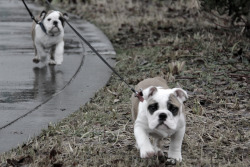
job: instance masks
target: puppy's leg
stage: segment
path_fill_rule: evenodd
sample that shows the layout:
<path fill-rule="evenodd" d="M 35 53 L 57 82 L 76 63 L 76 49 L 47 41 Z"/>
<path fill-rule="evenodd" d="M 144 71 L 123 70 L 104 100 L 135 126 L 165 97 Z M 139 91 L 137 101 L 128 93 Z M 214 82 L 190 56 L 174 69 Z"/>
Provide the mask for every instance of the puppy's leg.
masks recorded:
<path fill-rule="evenodd" d="M 134 133 L 138 148 L 140 149 L 140 157 L 142 158 L 146 158 L 151 157 L 155 155 L 155 152 L 151 143 L 150 142 L 149 137 L 144 128 L 143 128 L 135 123 L 134 129 Z"/>
<path fill-rule="evenodd" d="M 164 154 L 162 150 L 161 149 L 161 139 L 157 138 L 153 138 L 153 143 L 154 149 L 158 156 L 164 156 Z"/>
<path fill-rule="evenodd" d="M 37 50 L 36 45 L 33 45 L 35 50 L 35 57 L 33 59 L 34 64 L 35 63 L 39 63 L 40 61 L 40 59 L 38 55 L 37 54 Z"/>
<path fill-rule="evenodd" d="M 35 44 L 37 45 L 34 44 L 35 51 L 35 57 L 33 59 L 34 64 L 35 63 L 39 63 L 41 59 L 40 60 L 40 56 L 46 57 L 46 54 L 43 46 L 39 44 Z"/>
<path fill-rule="evenodd" d="M 56 47 L 56 45 L 53 45 L 51 48 L 50 52 L 50 56 L 49 65 L 56 65 L 55 56 L 54 58 Z"/>
<path fill-rule="evenodd" d="M 54 55 L 54 59 L 57 65 L 58 64 L 62 64 L 63 60 L 64 46 L 64 41 L 62 41 L 58 43 L 55 48 Z"/>
<path fill-rule="evenodd" d="M 182 143 L 185 132 L 185 126 L 181 128 L 181 129 L 171 136 L 171 140 L 169 149 L 168 153 L 168 157 L 171 158 L 173 158 L 177 160 L 178 161 L 182 161 L 182 157 L 181 152 Z"/>

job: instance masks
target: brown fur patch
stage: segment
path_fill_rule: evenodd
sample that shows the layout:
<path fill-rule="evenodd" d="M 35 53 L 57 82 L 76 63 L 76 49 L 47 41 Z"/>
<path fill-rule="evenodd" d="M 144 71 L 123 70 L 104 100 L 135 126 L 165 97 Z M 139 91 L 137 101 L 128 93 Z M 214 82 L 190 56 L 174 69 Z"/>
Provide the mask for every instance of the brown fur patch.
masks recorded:
<path fill-rule="evenodd" d="M 174 94 L 170 94 L 169 98 L 169 102 L 175 106 L 179 108 L 182 106 L 180 105 L 182 105 Z"/>
<path fill-rule="evenodd" d="M 185 109 L 184 105 L 180 102 L 174 94 L 170 94 L 169 98 L 169 102 L 175 106 L 179 108 L 178 116 L 181 112 L 185 115 Z"/>

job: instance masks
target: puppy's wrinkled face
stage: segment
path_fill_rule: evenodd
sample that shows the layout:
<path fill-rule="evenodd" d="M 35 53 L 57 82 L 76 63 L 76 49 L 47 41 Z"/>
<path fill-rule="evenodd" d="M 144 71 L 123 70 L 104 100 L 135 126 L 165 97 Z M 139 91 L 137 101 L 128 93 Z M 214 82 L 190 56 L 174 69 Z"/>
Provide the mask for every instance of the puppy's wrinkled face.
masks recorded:
<path fill-rule="evenodd" d="M 183 110 L 182 106 L 184 100 L 185 101 L 187 97 L 187 92 L 182 89 L 178 88 L 170 89 L 165 89 L 157 87 L 150 87 L 142 93 L 146 96 L 145 99 L 147 103 L 147 114 L 149 128 L 152 130 L 154 129 L 165 130 L 171 129 L 172 130 L 176 130 L 180 120 L 184 119 L 182 111 Z"/>
<path fill-rule="evenodd" d="M 43 19 L 43 23 L 46 29 L 48 35 L 53 36 L 57 36 L 64 31 L 63 27 L 64 25 L 64 21 L 63 16 L 60 12 L 56 11 L 54 11 L 45 16 L 44 21 Z"/>

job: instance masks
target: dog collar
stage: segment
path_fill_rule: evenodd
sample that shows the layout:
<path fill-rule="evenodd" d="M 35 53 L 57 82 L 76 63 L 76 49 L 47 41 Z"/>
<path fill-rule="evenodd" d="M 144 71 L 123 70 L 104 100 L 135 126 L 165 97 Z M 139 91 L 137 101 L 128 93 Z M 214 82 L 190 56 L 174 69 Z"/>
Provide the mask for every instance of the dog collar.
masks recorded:
<path fill-rule="evenodd" d="M 47 34 L 46 29 L 43 23 L 43 20 L 37 23 L 37 25 L 38 23 L 44 33 Z"/>

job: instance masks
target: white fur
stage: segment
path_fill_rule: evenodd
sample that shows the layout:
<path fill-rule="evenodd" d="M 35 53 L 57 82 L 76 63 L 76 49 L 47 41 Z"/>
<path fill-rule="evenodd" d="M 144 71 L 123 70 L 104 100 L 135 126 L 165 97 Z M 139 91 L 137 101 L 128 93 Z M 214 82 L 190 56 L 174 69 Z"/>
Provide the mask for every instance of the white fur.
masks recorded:
<path fill-rule="evenodd" d="M 62 24 L 60 20 L 59 21 L 60 12 L 56 11 L 53 11 L 53 12 L 47 15 L 44 19 L 43 23 L 46 29 L 47 34 L 44 33 L 41 28 L 40 25 L 37 24 L 34 29 L 35 33 L 34 43 L 35 47 L 37 50 L 37 54 L 33 60 L 39 62 L 41 58 L 42 57 L 46 57 L 46 55 L 47 55 L 45 50 L 46 48 L 50 48 L 50 49 L 54 46 L 55 46 L 55 50 L 53 53 L 54 60 L 52 59 L 49 60 L 49 64 L 60 64 L 63 62 L 64 44 L 64 39 L 63 41 L 64 33 L 64 29 Z M 58 22 L 58 30 L 53 24 L 54 20 Z"/>
<path fill-rule="evenodd" d="M 134 134 L 136 139 L 137 145 L 140 150 L 140 154 L 141 158 L 146 158 L 155 155 L 163 154 L 163 153 L 156 143 L 162 138 L 171 137 L 171 141 L 168 153 L 168 157 L 173 158 L 179 161 L 182 161 L 181 150 L 182 141 L 184 136 L 185 130 L 185 116 L 182 111 L 182 106 L 179 110 L 180 114 L 173 116 L 171 112 L 167 108 L 167 102 L 169 99 L 169 95 L 172 94 L 176 95 L 177 98 L 181 104 L 186 100 L 187 96 L 186 92 L 180 88 L 168 89 L 162 89 L 161 87 L 157 87 L 157 91 L 152 96 L 148 96 L 150 91 L 151 86 L 143 91 L 143 96 L 145 100 L 139 103 L 138 111 L 138 115 L 134 125 Z M 159 104 L 159 109 L 152 114 L 150 114 L 147 108 L 149 100 L 153 100 Z M 166 119 L 162 125 L 159 125 L 159 114 L 163 113 L 167 115 Z M 154 144 L 152 145 L 149 138 L 151 135 L 155 140 Z M 183 94 L 177 93 L 175 91 L 182 91 Z M 181 96 L 178 97 L 178 95 L 183 95 Z"/>

